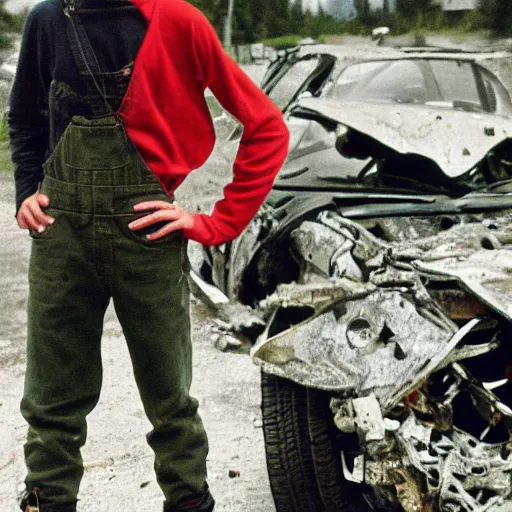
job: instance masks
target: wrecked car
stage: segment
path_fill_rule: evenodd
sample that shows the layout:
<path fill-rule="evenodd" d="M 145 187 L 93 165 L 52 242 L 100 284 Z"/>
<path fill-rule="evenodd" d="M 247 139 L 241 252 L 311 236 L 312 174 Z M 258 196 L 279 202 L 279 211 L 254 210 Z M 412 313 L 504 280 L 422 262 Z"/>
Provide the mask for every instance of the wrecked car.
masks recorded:
<path fill-rule="evenodd" d="M 281 52 L 275 60 L 268 66 L 260 84 L 261 88 L 284 113 L 301 97 L 318 97 L 328 90 L 333 78 L 337 76 L 347 65 L 361 62 L 368 58 L 368 55 L 399 58 L 403 53 L 397 49 L 368 46 L 350 47 L 339 45 L 309 44 L 300 46 Z M 220 108 L 213 108 L 212 112 L 217 138 L 228 157 L 235 151 L 242 132 L 242 126 L 232 117 Z"/>
<path fill-rule="evenodd" d="M 237 241 L 204 251 L 204 259 L 191 277 L 195 291 L 216 308 L 225 328 L 251 343 L 251 358 L 262 368 L 262 411 L 268 471 L 277 512 L 394 511 L 417 512 L 508 512 L 512 511 L 512 144 L 511 96 L 495 74 L 466 56 L 447 59 L 442 55 L 416 56 L 398 59 L 386 59 L 344 68 L 322 97 L 302 98 L 290 107 L 288 123 L 301 134 L 292 141 L 290 154 L 264 206 Z"/>
<path fill-rule="evenodd" d="M 283 112 L 292 134 L 291 151 L 304 134 L 305 125 L 297 122 L 290 112 L 297 102 L 305 98 L 335 97 L 341 100 L 390 101 L 401 103 L 428 103 L 458 109 L 482 108 L 488 112 L 507 115 L 511 114 L 507 91 L 512 89 L 512 62 L 508 52 L 487 52 L 481 53 L 458 51 L 432 47 L 388 47 L 329 45 L 320 44 L 300 46 L 282 53 L 268 68 L 260 84 L 261 88 Z M 221 152 L 229 159 L 235 154 L 242 132 L 242 126 L 226 112 L 217 115 L 218 109 L 213 109 L 214 122 Z"/>

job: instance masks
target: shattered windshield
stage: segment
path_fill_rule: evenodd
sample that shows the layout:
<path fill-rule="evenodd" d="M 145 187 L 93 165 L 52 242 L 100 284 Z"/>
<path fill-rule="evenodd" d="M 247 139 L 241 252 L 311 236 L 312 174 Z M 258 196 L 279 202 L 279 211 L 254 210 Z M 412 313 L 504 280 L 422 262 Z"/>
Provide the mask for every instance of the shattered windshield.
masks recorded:
<path fill-rule="evenodd" d="M 483 79 L 472 62 L 437 59 L 408 59 L 402 60 L 364 62 L 349 66 L 341 73 L 330 95 L 338 99 L 361 101 L 390 102 L 427 105 L 476 112 L 494 112 L 496 108 L 496 94 L 493 89 L 493 85 L 489 80 L 485 86 L 478 82 Z"/>

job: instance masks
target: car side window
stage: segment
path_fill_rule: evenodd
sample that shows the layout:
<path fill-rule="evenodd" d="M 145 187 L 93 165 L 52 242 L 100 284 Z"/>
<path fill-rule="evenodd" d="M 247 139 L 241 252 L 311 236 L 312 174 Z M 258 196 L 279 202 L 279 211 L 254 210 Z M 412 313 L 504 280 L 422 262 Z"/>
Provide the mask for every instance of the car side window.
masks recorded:
<path fill-rule="evenodd" d="M 447 101 L 455 103 L 460 102 L 466 102 L 481 106 L 481 101 L 475 76 L 472 64 L 468 62 L 449 60 L 430 60 L 429 62 L 444 101 Z"/>
<path fill-rule="evenodd" d="M 319 58 L 309 58 L 298 61 L 290 67 L 286 73 L 281 76 L 279 80 L 270 91 L 268 95 L 278 108 L 282 110 L 289 104 L 302 86 L 317 68 L 320 62 Z"/>
<path fill-rule="evenodd" d="M 331 95 L 340 99 L 361 100 L 376 100 L 395 101 L 403 103 L 424 103 L 428 98 L 427 86 L 423 72 L 419 64 L 412 60 L 399 60 L 395 61 L 378 61 L 361 63 L 347 67 L 340 75 Z"/>
<path fill-rule="evenodd" d="M 366 81 L 368 77 L 376 73 L 379 69 L 383 68 L 387 65 L 381 61 L 375 62 L 364 62 L 348 66 L 341 72 L 333 89 L 331 95 L 338 98 L 344 97 L 354 85 Z"/>
<path fill-rule="evenodd" d="M 414 61 L 402 60 L 401 61 L 391 62 L 375 74 L 363 88 L 357 94 L 357 98 L 374 99 L 385 99 L 403 102 L 425 102 L 427 98 L 427 89 L 424 76 L 418 64 Z M 411 90 L 418 96 L 416 100 L 410 99 L 405 100 L 405 92 Z"/>

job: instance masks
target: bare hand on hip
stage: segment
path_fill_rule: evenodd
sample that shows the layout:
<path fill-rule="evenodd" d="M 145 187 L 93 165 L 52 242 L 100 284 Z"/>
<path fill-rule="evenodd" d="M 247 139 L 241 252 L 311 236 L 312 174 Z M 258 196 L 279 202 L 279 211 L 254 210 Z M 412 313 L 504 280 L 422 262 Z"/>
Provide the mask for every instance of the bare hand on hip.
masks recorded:
<path fill-rule="evenodd" d="M 176 204 L 171 204 L 164 201 L 148 201 L 139 203 L 134 206 L 134 212 L 150 211 L 147 215 L 129 224 L 129 228 L 134 231 L 148 227 L 155 224 L 165 223 L 162 227 L 153 233 L 147 235 L 147 240 L 157 240 L 166 236 L 175 231 L 192 228 L 194 225 L 194 220 L 193 215 L 184 210 L 182 207 Z"/>
<path fill-rule="evenodd" d="M 54 218 L 44 213 L 43 209 L 49 207 L 49 198 L 45 195 L 37 192 L 24 200 L 17 214 L 17 221 L 20 228 L 33 230 L 41 233 L 45 231 L 46 227 L 54 222 Z"/>

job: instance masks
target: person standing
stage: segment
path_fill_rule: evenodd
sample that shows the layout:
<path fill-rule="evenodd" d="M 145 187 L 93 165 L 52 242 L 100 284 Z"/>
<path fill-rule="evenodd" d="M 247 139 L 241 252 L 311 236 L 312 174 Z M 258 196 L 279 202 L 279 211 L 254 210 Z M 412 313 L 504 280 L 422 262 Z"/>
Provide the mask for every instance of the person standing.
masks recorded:
<path fill-rule="evenodd" d="M 16 186 L 16 217 L 20 228 L 29 230 L 32 240 L 29 275 L 27 362 L 21 412 L 30 426 L 25 449 L 27 473 L 20 509 L 32 512 L 75 512 L 83 467 L 80 451 L 86 440 L 86 418 L 98 401 L 102 380 L 100 344 L 105 311 L 111 299 L 123 329 L 145 411 L 153 427 L 147 439 L 155 454 L 155 472 L 165 498 L 164 511 L 211 511 L 215 505 L 206 482 L 207 437 L 197 411 L 199 403 L 189 395 L 192 373 L 189 305 L 187 239 L 214 246 L 236 238 L 259 209 L 287 155 L 289 135 L 280 112 L 225 53 L 211 25 L 199 11 L 183 0 L 45 0 L 32 9 L 24 27 L 19 64 L 11 95 L 9 125 Z M 211 215 L 191 214 L 174 202 L 174 193 L 189 173 L 203 164 L 213 149 L 215 134 L 203 91 L 208 87 L 224 107 L 245 126 L 231 181 Z"/>

